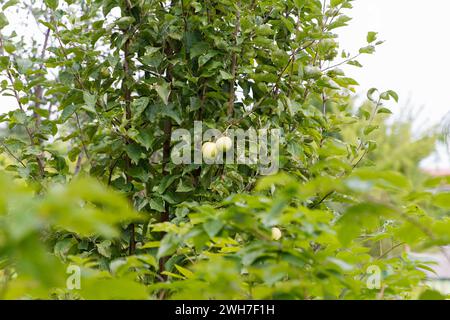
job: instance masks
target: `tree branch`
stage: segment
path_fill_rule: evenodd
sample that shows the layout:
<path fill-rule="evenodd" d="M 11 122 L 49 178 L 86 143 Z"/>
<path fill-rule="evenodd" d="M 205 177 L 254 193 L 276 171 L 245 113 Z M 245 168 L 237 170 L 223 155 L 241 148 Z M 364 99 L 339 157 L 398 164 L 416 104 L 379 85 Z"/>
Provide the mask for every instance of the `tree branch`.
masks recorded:
<path fill-rule="evenodd" d="M 237 77 L 236 75 L 237 67 L 237 54 L 234 47 L 231 57 L 231 72 L 232 78 L 230 81 L 229 99 L 228 104 L 227 113 L 230 118 L 233 116 L 234 111 L 235 89 L 235 85 Z M 233 33 L 233 37 L 234 45 L 237 46 L 237 39 L 240 29 L 240 9 L 236 10 L 236 22 L 235 29 Z M 239 9 L 241 2 L 239 0 L 236 4 Z"/>
<path fill-rule="evenodd" d="M 25 113 L 26 111 L 22 104 L 20 100 L 20 97 L 18 92 L 14 87 L 14 79 L 9 69 L 10 68 L 6 68 L 6 73 L 9 80 L 11 84 L 13 93 L 16 100 L 21 111 Z M 38 165 L 39 170 L 39 174 L 41 178 L 44 177 L 45 173 L 44 165 L 43 161 L 40 156 L 36 156 L 36 160 Z M 30 146 L 35 146 L 34 135 L 26 123 L 24 126 L 30 141 Z M 2 55 L 4 54 L 4 50 L 3 39 L 0 33 L 0 54 Z"/>

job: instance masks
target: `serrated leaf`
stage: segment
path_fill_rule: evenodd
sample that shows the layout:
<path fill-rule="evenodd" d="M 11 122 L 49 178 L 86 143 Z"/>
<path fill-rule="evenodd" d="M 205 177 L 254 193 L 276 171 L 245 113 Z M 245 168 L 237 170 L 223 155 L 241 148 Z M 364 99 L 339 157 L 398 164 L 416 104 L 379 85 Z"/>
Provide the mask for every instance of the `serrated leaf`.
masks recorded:
<path fill-rule="evenodd" d="M 5 10 L 9 7 L 13 6 L 19 3 L 19 0 L 11 0 L 7 1 L 3 6 L 2 9 Z"/>
<path fill-rule="evenodd" d="M 394 91 L 392 90 L 388 90 L 387 93 L 398 103 L 399 98 L 398 94 Z"/>
<path fill-rule="evenodd" d="M 431 290 L 429 289 L 420 294 L 419 300 L 446 300 L 446 297 L 441 293 L 435 290 Z"/>
<path fill-rule="evenodd" d="M 352 60 L 347 63 L 347 64 L 357 67 L 362 68 L 363 66 L 359 61 L 355 60 Z"/>
<path fill-rule="evenodd" d="M 206 232 L 210 238 L 212 238 L 217 235 L 220 230 L 221 230 L 223 226 L 223 222 L 221 220 L 217 219 L 210 219 L 205 223 L 203 224 L 203 228 Z"/>
<path fill-rule="evenodd" d="M 161 241 L 160 246 L 157 253 L 157 258 L 159 259 L 163 257 L 168 256 L 174 253 L 177 249 L 180 242 L 180 241 L 179 237 L 173 234 L 166 234 L 162 240 Z"/>
<path fill-rule="evenodd" d="M 56 10 L 59 4 L 59 0 L 44 0 L 45 3 L 50 9 L 55 10 Z"/>
<path fill-rule="evenodd" d="M 445 209 L 450 209 L 450 192 L 447 192 L 443 193 L 439 193 L 433 196 L 432 203 L 436 206 Z"/>
<path fill-rule="evenodd" d="M 75 112 L 77 110 L 77 106 L 73 104 L 70 104 L 64 108 L 62 113 L 61 114 L 60 118 L 60 122 L 63 123 L 67 121 Z"/>
<path fill-rule="evenodd" d="M 140 117 L 147 107 L 150 101 L 151 100 L 147 97 L 141 97 L 139 98 L 134 100 L 131 105 L 132 107 L 132 111 L 133 119 L 135 120 L 140 118 Z"/>
<path fill-rule="evenodd" d="M 193 277 L 194 275 L 195 274 L 191 271 L 187 269 L 175 264 L 175 268 L 185 277 L 188 278 L 188 279 Z"/>
<path fill-rule="evenodd" d="M 130 159 L 136 164 L 138 163 L 142 155 L 142 150 L 138 145 L 134 144 L 128 144 L 125 146 L 125 150 Z"/>
<path fill-rule="evenodd" d="M 83 100 L 84 98 L 85 105 L 82 106 L 82 108 L 90 112 L 94 113 L 96 112 L 95 108 L 97 100 L 97 96 L 90 93 L 86 91 L 84 91 L 83 94 Z"/>
<path fill-rule="evenodd" d="M 372 45 L 371 45 L 364 47 L 360 48 L 359 53 L 364 54 L 371 54 L 375 52 L 375 47 Z"/>
<path fill-rule="evenodd" d="M 371 101 L 372 101 L 372 102 L 376 100 L 373 95 L 374 95 L 375 92 L 378 92 L 378 89 L 374 88 L 372 88 L 368 90 L 367 94 L 367 98 Z"/>
<path fill-rule="evenodd" d="M 149 202 L 150 208 L 156 211 L 161 212 L 165 212 L 165 203 L 163 199 L 158 197 L 153 197 Z"/>
<path fill-rule="evenodd" d="M 109 258 L 111 257 L 111 248 L 112 242 L 109 240 L 105 240 L 97 244 L 96 245 L 98 252 L 103 256 Z"/>
<path fill-rule="evenodd" d="M 165 105 L 168 105 L 169 98 L 170 92 L 169 83 L 165 82 L 163 82 L 163 83 L 155 85 L 155 87 L 154 87 L 162 101 L 163 101 Z"/>
<path fill-rule="evenodd" d="M 186 184 L 183 179 L 180 179 L 180 180 L 177 187 L 176 192 L 180 192 L 181 193 L 193 191 L 194 189 L 193 187 Z"/>
<path fill-rule="evenodd" d="M 376 41 L 377 37 L 378 32 L 377 34 L 377 32 L 368 32 L 367 37 L 367 41 L 368 43 L 372 43 L 372 42 Z"/>
<path fill-rule="evenodd" d="M 381 108 L 376 112 L 379 114 L 392 114 L 392 111 L 387 108 L 383 108 L 385 107 Z"/>
<path fill-rule="evenodd" d="M 0 12 L 0 30 L 4 28 L 4 27 L 8 25 L 8 21 L 6 17 L 3 12 Z"/>
<path fill-rule="evenodd" d="M 219 72 L 222 79 L 226 80 L 230 80 L 233 79 L 233 76 L 229 73 L 223 70 L 220 70 Z"/>

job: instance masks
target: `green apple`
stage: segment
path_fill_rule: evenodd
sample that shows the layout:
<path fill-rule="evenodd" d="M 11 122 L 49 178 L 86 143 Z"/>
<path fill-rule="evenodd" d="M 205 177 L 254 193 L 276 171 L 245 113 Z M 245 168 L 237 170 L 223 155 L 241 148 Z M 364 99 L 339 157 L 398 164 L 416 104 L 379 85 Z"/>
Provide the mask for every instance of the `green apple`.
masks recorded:
<path fill-rule="evenodd" d="M 203 144 L 202 149 L 203 158 L 212 160 L 216 158 L 218 154 L 218 150 L 215 142 L 207 142 Z"/>
<path fill-rule="evenodd" d="M 224 136 L 217 139 L 216 144 L 216 146 L 219 152 L 225 152 L 229 151 L 232 147 L 233 142 L 232 142 L 231 138 L 227 137 L 228 136 Z"/>
<path fill-rule="evenodd" d="M 276 227 L 273 227 L 272 230 L 272 239 L 276 241 L 280 239 L 282 237 L 282 233 L 280 229 Z"/>

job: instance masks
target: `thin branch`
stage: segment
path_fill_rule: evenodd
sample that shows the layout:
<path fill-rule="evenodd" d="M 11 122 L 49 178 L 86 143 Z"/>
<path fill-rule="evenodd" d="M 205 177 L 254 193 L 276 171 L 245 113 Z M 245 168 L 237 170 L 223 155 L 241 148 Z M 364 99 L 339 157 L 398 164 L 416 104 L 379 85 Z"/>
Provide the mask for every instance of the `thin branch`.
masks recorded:
<path fill-rule="evenodd" d="M 109 169 L 108 182 L 107 181 L 108 186 L 111 185 L 113 173 L 114 173 L 114 170 L 117 165 L 118 162 L 121 157 L 122 159 L 123 154 L 123 152 L 118 159 L 116 159 L 110 167 Z"/>
<path fill-rule="evenodd" d="M 347 59 L 341 62 L 331 66 L 325 68 L 321 70 L 322 72 L 335 68 L 339 66 L 347 63 L 357 58 L 362 54 L 360 53 L 359 53 L 355 55 L 354 56 Z"/>
<path fill-rule="evenodd" d="M 9 80 L 10 81 L 15 98 L 21 111 L 25 113 L 25 109 L 22 104 L 20 98 L 18 91 L 14 88 L 14 79 L 9 69 L 10 68 L 6 68 L 6 73 Z M 40 156 L 36 156 L 36 160 L 39 168 L 39 173 L 41 177 L 43 177 L 45 173 L 45 171 L 43 161 Z M 24 126 L 30 141 L 30 146 L 35 146 L 34 135 L 30 128 L 25 124 Z M 2 55 L 4 54 L 4 50 L 3 39 L 0 33 L 0 54 Z"/>
<path fill-rule="evenodd" d="M 232 49 L 234 51 L 232 52 L 231 63 L 231 72 L 232 78 L 230 81 L 230 88 L 228 105 L 227 112 L 228 116 L 231 118 L 234 112 L 235 89 L 235 85 L 237 77 L 236 78 L 237 64 L 237 54 L 233 47 Z M 240 29 L 240 10 L 239 8 L 241 4 L 240 0 L 237 3 L 236 20 L 235 31 L 234 29 L 233 35 L 234 45 L 237 46 L 237 40 Z"/>
<path fill-rule="evenodd" d="M 90 158 L 88 150 L 86 145 L 84 141 L 84 136 L 80 121 L 78 113 L 75 112 L 76 126 L 77 124 L 78 129 L 80 132 L 80 140 L 82 144 L 83 150 L 89 162 L 91 158 Z"/>
<path fill-rule="evenodd" d="M 382 254 L 378 257 L 377 256 L 376 260 L 380 260 L 387 256 L 388 254 L 397 248 L 401 246 L 406 244 L 405 242 L 401 242 L 393 246 L 388 250 Z"/>
<path fill-rule="evenodd" d="M 129 29 L 125 29 L 127 30 L 123 30 L 123 35 L 127 38 L 124 44 L 123 51 L 124 56 L 123 60 L 123 64 L 124 78 L 122 84 L 124 94 L 125 106 L 125 111 L 126 123 L 125 128 L 126 130 L 130 129 L 131 125 L 132 114 L 131 109 L 131 90 L 128 81 L 132 78 L 130 64 L 130 56 L 131 36 L 128 35 Z M 135 224 L 131 223 L 128 227 L 130 232 L 129 241 L 129 255 L 134 255 L 136 250 Z M 125 155 L 125 164 L 127 172 L 125 172 L 126 180 L 128 184 L 132 183 L 133 179 L 129 173 L 131 166 L 131 160 L 127 153 Z M 129 15 L 131 12 L 132 6 L 130 0 L 125 0 L 126 8 Z M 128 137 L 126 137 L 126 144 L 130 144 L 130 141 Z M 130 196 L 129 200 L 132 204 L 132 196 Z"/>
<path fill-rule="evenodd" d="M 33 112 L 33 116 L 35 119 L 35 132 L 37 132 L 38 131 L 41 124 L 41 118 L 38 112 L 37 111 L 39 108 L 42 102 L 43 96 L 43 89 L 42 87 L 39 83 L 35 88 L 35 106 Z M 40 58 L 41 58 L 41 62 L 38 70 L 42 70 L 44 66 L 44 61 L 45 55 L 47 48 L 51 29 L 49 28 L 48 27 L 46 34 L 45 32 L 45 36 Z M 36 157 L 39 159 L 38 162 L 39 164 L 39 161 L 43 163 L 43 154 L 41 153 Z"/>
<path fill-rule="evenodd" d="M 77 158 L 77 160 L 74 172 L 74 174 L 72 175 L 77 176 L 81 169 L 82 163 L 83 154 L 84 153 L 80 152 Z"/>
<path fill-rule="evenodd" d="M 309 206 L 310 209 L 313 209 L 317 207 L 321 204 L 330 196 L 335 192 L 335 190 L 331 190 L 333 191 L 330 191 L 325 195 L 318 201 L 314 203 Z"/>
<path fill-rule="evenodd" d="M 0 143 L 8 154 L 13 158 L 25 168 L 26 168 L 26 166 L 23 161 L 13 154 L 13 152 L 5 145 L 3 141 L 0 141 Z"/>

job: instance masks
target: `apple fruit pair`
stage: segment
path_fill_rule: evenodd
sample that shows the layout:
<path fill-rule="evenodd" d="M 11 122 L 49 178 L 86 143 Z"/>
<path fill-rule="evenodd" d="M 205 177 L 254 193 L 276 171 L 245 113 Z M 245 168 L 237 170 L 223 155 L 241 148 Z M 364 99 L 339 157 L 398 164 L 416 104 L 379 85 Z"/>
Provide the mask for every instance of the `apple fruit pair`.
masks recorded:
<path fill-rule="evenodd" d="M 226 136 L 222 136 L 214 142 L 207 142 L 203 144 L 202 149 L 202 153 L 204 158 L 211 159 L 215 159 L 217 156 L 219 152 L 226 152 L 230 150 L 232 146 L 233 142 L 232 142 L 231 138 L 230 138 Z"/>

